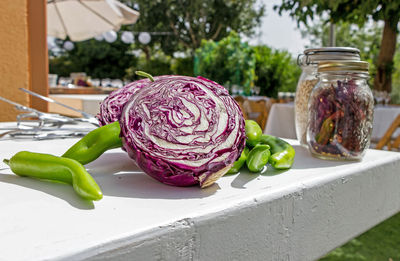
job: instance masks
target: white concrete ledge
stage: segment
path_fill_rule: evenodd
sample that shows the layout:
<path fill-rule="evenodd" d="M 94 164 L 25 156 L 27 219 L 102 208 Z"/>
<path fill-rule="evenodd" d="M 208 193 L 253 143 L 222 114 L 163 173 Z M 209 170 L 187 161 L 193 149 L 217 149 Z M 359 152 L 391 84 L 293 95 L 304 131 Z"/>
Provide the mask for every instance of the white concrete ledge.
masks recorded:
<path fill-rule="evenodd" d="M 362 162 L 342 162 L 324 161 L 311 157 L 308 152 L 299 146 L 295 146 L 297 155 L 293 168 L 282 173 L 269 169 L 261 175 L 245 173 L 223 177 L 213 187 L 203 190 L 196 187 L 180 188 L 163 185 L 142 173 L 121 150 L 116 149 L 108 152 L 87 167 L 102 189 L 105 197 L 100 201 L 92 203 L 83 201 L 75 195 L 71 187 L 61 184 L 49 183 L 13 175 L 5 165 L 0 165 L 0 260 L 41 260 L 45 259 L 70 260 L 313 260 L 400 211 L 400 153 L 369 150 Z M 0 158 L 9 157 L 21 149 L 61 155 L 76 139 L 34 142 L 0 141 Z"/>

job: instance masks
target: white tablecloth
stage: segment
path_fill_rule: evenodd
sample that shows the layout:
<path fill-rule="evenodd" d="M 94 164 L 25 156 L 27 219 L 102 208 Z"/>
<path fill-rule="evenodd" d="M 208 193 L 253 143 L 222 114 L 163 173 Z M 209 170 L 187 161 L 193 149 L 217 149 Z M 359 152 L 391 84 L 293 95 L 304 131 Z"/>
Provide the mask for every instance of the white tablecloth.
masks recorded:
<path fill-rule="evenodd" d="M 270 110 L 266 127 L 264 132 L 271 135 L 278 136 L 283 138 L 296 139 L 296 135 L 294 121 L 294 103 L 276 103 L 272 105 Z"/>
<path fill-rule="evenodd" d="M 375 142 L 379 141 L 380 138 L 382 138 L 389 127 L 394 120 L 400 113 L 400 106 L 376 106 L 374 112 L 373 130 L 371 139 Z M 400 130 L 399 130 L 395 132 L 393 136 L 396 136 L 400 134 Z"/>
<path fill-rule="evenodd" d="M 265 129 L 265 133 L 285 138 L 296 139 L 295 125 L 294 118 L 294 103 L 285 103 L 281 104 L 273 104 L 270 111 L 268 121 Z M 372 141 L 376 142 L 383 136 L 390 125 L 400 112 L 400 106 L 376 106 L 374 110 L 374 116 L 372 138 L 371 136 Z M 400 129 L 394 134 L 396 135 L 400 134 Z"/>

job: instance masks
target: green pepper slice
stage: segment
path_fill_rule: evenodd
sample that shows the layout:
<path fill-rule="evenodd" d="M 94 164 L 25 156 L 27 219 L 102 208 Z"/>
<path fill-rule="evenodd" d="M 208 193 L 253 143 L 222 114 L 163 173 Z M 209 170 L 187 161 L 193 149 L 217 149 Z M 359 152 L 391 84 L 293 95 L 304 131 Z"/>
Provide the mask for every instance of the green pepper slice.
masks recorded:
<path fill-rule="evenodd" d="M 277 137 L 269 135 L 263 134 L 261 137 L 260 142 L 264 144 L 268 144 L 271 148 L 271 155 L 269 158 L 269 163 L 276 169 L 286 169 L 290 168 L 293 164 L 294 163 L 295 151 L 293 147 L 290 144 L 283 140 Z"/>
<path fill-rule="evenodd" d="M 250 151 L 246 160 L 246 164 L 248 168 L 251 172 L 260 172 L 267 163 L 271 153 L 270 152 L 270 146 L 266 144 L 258 144 Z"/>

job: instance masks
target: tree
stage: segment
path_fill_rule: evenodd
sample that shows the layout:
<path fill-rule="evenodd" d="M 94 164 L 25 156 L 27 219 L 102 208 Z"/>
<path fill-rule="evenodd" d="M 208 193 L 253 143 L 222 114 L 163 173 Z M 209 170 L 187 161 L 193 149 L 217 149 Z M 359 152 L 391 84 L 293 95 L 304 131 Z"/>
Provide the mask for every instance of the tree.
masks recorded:
<path fill-rule="evenodd" d="M 396 68 L 395 72 L 393 74 L 393 87 L 391 95 L 391 102 L 394 104 L 400 104 L 400 53 L 396 53 L 394 60 L 394 68 Z"/>
<path fill-rule="evenodd" d="M 242 88 L 245 95 L 251 95 L 251 89 L 254 85 L 255 75 L 255 60 L 254 51 L 247 43 L 242 42 L 238 34 L 232 31 L 229 36 L 222 39 L 218 42 L 214 42 L 213 40 L 203 40 L 201 47 L 196 50 L 195 63 L 195 74 L 203 76 L 213 80 L 228 87 L 235 85 Z"/>
<path fill-rule="evenodd" d="M 301 71 L 288 51 L 273 50 L 267 46 L 256 46 L 254 49 L 256 62 L 255 67 L 256 65 L 255 71 L 257 78 L 255 85 L 260 87 L 260 95 L 277 98 L 278 91 L 287 92 L 295 92 L 298 79 L 300 77 Z"/>
<path fill-rule="evenodd" d="M 383 28 L 375 22 L 370 26 L 360 26 L 346 22 L 340 21 L 335 26 L 335 33 L 337 37 L 336 42 L 336 46 L 349 46 L 358 48 L 361 52 L 361 59 L 366 60 L 376 60 L 379 54 L 380 42 L 380 37 Z M 310 45 L 305 47 L 310 48 L 318 46 L 329 46 L 329 26 L 328 21 L 322 20 L 311 25 L 307 25 L 305 29 L 301 29 L 302 36 L 310 40 Z"/>
<path fill-rule="evenodd" d="M 186 74 L 193 74 L 193 60 L 194 50 L 200 46 L 203 39 L 212 39 L 217 41 L 227 36 L 230 31 L 236 31 L 241 34 L 249 36 L 254 33 L 254 28 L 259 24 L 264 12 L 264 5 L 256 5 L 256 0 L 168 0 L 158 1 L 136 0 L 120 0 L 131 7 L 139 9 L 140 16 L 136 24 L 130 25 L 124 25 L 121 30 L 133 31 L 136 36 L 138 32 L 150 32 L 152 37 L 150 44 L 142 44 L 137 40 L 133 46 L 122 43 L 119 37 L 116 42 L 110 44 L 103 41 L 88 40 L 83 42 L 75 43 L 75 49 L 50 57 L 50 71 L 62 75 L 68 74 L 73 71 L 84 71 L 93 77 L 123 78 L 126 74 L 126 69 L 131 68 L 127 73 L 129 77 L 136 77 L 131 73 L 137 64 L 137 57 L 132 54 L 132 50 L 142 50 L 147 61 L 144 66 L 158 72 L 162 71 L 166 73 L 165 60 L 152 57 L 159 54 L 159 47 L 166 56 L 174 58 L 173 54 L 178 51 L 185 53 L 187 57 L 172 59 L 173 68 L 167 68 L 175 72 L 182 72 Z M 138 58 L 142 61 L 138 64 L 144 67 L 143 57 Z M 150 65 L 159 66 L 163 68 L 155 68 Z M 184 69 L 185 65 L 192 67 Z M 62 41 L 58 46 L 62 46 Z"/>
<path fill-rule="evenodd" d="M 160 75 L 166 75 L 173 74 L 171 67 L 172 60 L 171 56 L 169 56 L 162 52 L 162 50 L 154 50 L 152 56 L 148 60 L 144 54 L 139 55 L 137 64 L 127 69 L 127 73 L 126 78 L 130 80 L 137 80 L 143 77 L 136 75 L 135 71 L 139 70 L 147 72 L 155 76 Z"/>
<path fill-rule="evenodd" d="M 211 40 L 203 41 L 201 47 L 196 50 L 195 63 L 195 74 L 210 78 L 224 85 L 236 94 L 232 87 L 235 85 L 240 88 L 244 95 L 250 95 L 253 86 L 258 86 L 260 90 L 259 94 L 264 96 L 277 97 L 278 91 L 294 92 L 301 72 L 292 56 L 286 51 L 274 50 L 267 46 L 249 46 L 246 42 L 242 42 L 240 38 L 236 33 L 232 32 L 229 36 L 217 42 Z"/>
<path fill-rule="evenodd" d="M 137 31 L 158 32 L 168 33 L 160 35 L 156 33 L 152 35 L 153 40 L 150 44 L 158 42 L 165 53 L 170 55 L 176 51 L 188 50 L 192 55 L 196 48 L 200 47 L 202 40 L 212 40 L 217 41 L 227 36 L 231 30 L 232 31 L 250 36 L 254 33 L 254 29 L 260 22 L 260 20 L 264 13 L 264 5 L 256 6 L 256 0 L 167 0 L 159 1 L 137 0 L 123 0 L 130 6 L 139 5 L 140 16 L 136 24 L 132 26 L 131 30 Z"/>
<path fill-rule="evenodd" d="M 331 22 L 347 21 L 362 26 L 370 17 L 376 21 L 384 21 L 384 27 L 381 40 L 380 49 L 376 65 L 377 72 L 374 81 L 374 89 L 383 91 L 391 92 L 391 87 L 393 67 L 393 60 L 396 49 L 396 40 L 398 32 L 398 25 L 400 18 L 400 1 L 396 0 L 338 0 L 334 1 L 328 0 L 311 0 L 307 1 L 301 0 L 282 0 L 281 5 L 273 7 L 281 13 L 284 11 L 289 11 L 290 15 L 298 20 L 298 24 L 303 23 L 307 25 L 308 19 L 313 19 L 315 15 L 321 16 L 326 12 L 328 12 Z"/>
<path fill-rule="evenodd" d="M 81 42 L 74 42 L 74 48 L 70 51 L 65 51 L 57 56 L 50 57 L 49 62 L 50 73 L 55 73 L 61 76 L 69 76 L 69 73 L 74 72 L 85 72 L 93 78 L 110 78 L 123 79 L 126 73 L 126 69 L 135 64 L 137 59 L 130 51 L 130 45 L 125 44 L 119 39 L 111 44 L 104 41 L 99 41 L 93 39 Z M 62 46 L 63 41 L 58 41 L 57 45 Z"/>
<path fill-rule="evenodd" d="M 369 71 L 372 78 L 376 75 L 376 69 L 374 66 L 378 58 L 380 46 L 380 39 L 384 28 L 375 22 L 371 25 L 365 26 L 360 26 L 346 22 L 340 21 L 335 26 L 335 33 L 337 37 L 336 42 L 336 46 L 348 46 L 357 48 L 361 51 L 360 55 L 362 60 L 367 61 L 372 65 Z M 302 36 L 310 40 L 310 46 L 305 46 L 308 48 L 319 46 L 328 46 L 329 40 L 329 32 L 330 28 L 328 21 L 321 20 L 310 25 L 307 25 L 305 29 L 301 29 Z M 371 83 L 373 84 L 373 78 Z"/>

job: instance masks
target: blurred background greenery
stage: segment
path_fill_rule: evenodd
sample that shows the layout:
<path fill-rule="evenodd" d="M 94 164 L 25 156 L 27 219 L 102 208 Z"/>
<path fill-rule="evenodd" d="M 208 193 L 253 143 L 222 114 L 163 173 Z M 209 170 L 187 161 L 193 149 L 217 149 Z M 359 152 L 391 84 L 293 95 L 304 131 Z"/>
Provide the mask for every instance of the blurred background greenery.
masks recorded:
<path fill-rule="evenodd" d="M 124 0 L 125 4 L 140 9 L 141 16 L 136 24 L 122 27 L 116 42 L 110 43 L 93 39 L 75 43 L 72 50 L 63 49 L 64 40 L 55 40 L 56 47 L 49 51 L 49 72 L 67 78 L 71 72 L 84 72 L 92 78 L 107 78 L 131 81 L 138 79 L 134 72 L 139 69 L 155 75 L 174 74 L 193 76 L 201 75 L 214 80 L 228 88 L 231 93 L 247 95 L 257 94 L 276 98 L 278 92 L 294 92 L 301 71 L 296 62 L 296 56 L 285 50 L 275 49 L 265 45 L 251 45 L 245 40 L 253 36 L 260 25 L 261 19 L 265 15 L 265 6 L 253 0 L 183 1 L 160 1 Z M 351 46 L 361 50 L 361 58 L 371 63 L 371 76 L 370 85 L 373 89 L 376 73 L 384 25 L 371 18 L 368 23 L 357 23 L 352 20 L 341 19 L 335 22 L 336 46 Z M 301 28 L 302 36 L 310 41 L 309 47 L 328 46 L 331 17 L 324 15 L 316 9 L 312 13 L 316 18 Z M 396 52 L 391 67 L 391 93 L 392 103 L 400 104 L 400 53 Z M 143 44 L 138 41 L 128 44 L 122 42 L 120 36 L 122 31 L 141 32 L 152 32 L 150 43 Z M 298 16 L 295 6 L 288 5 L 298 1 L 282 1 L 281 5 L 276 6 L 277 11 L 293 10 L 291 14 L 300 24 L 305 15 Z M 324 7 L 323 0 L 310 3 L 310 7 L 319 5 Z M 398 42 L 396 50 L 400 47 Z"/>

